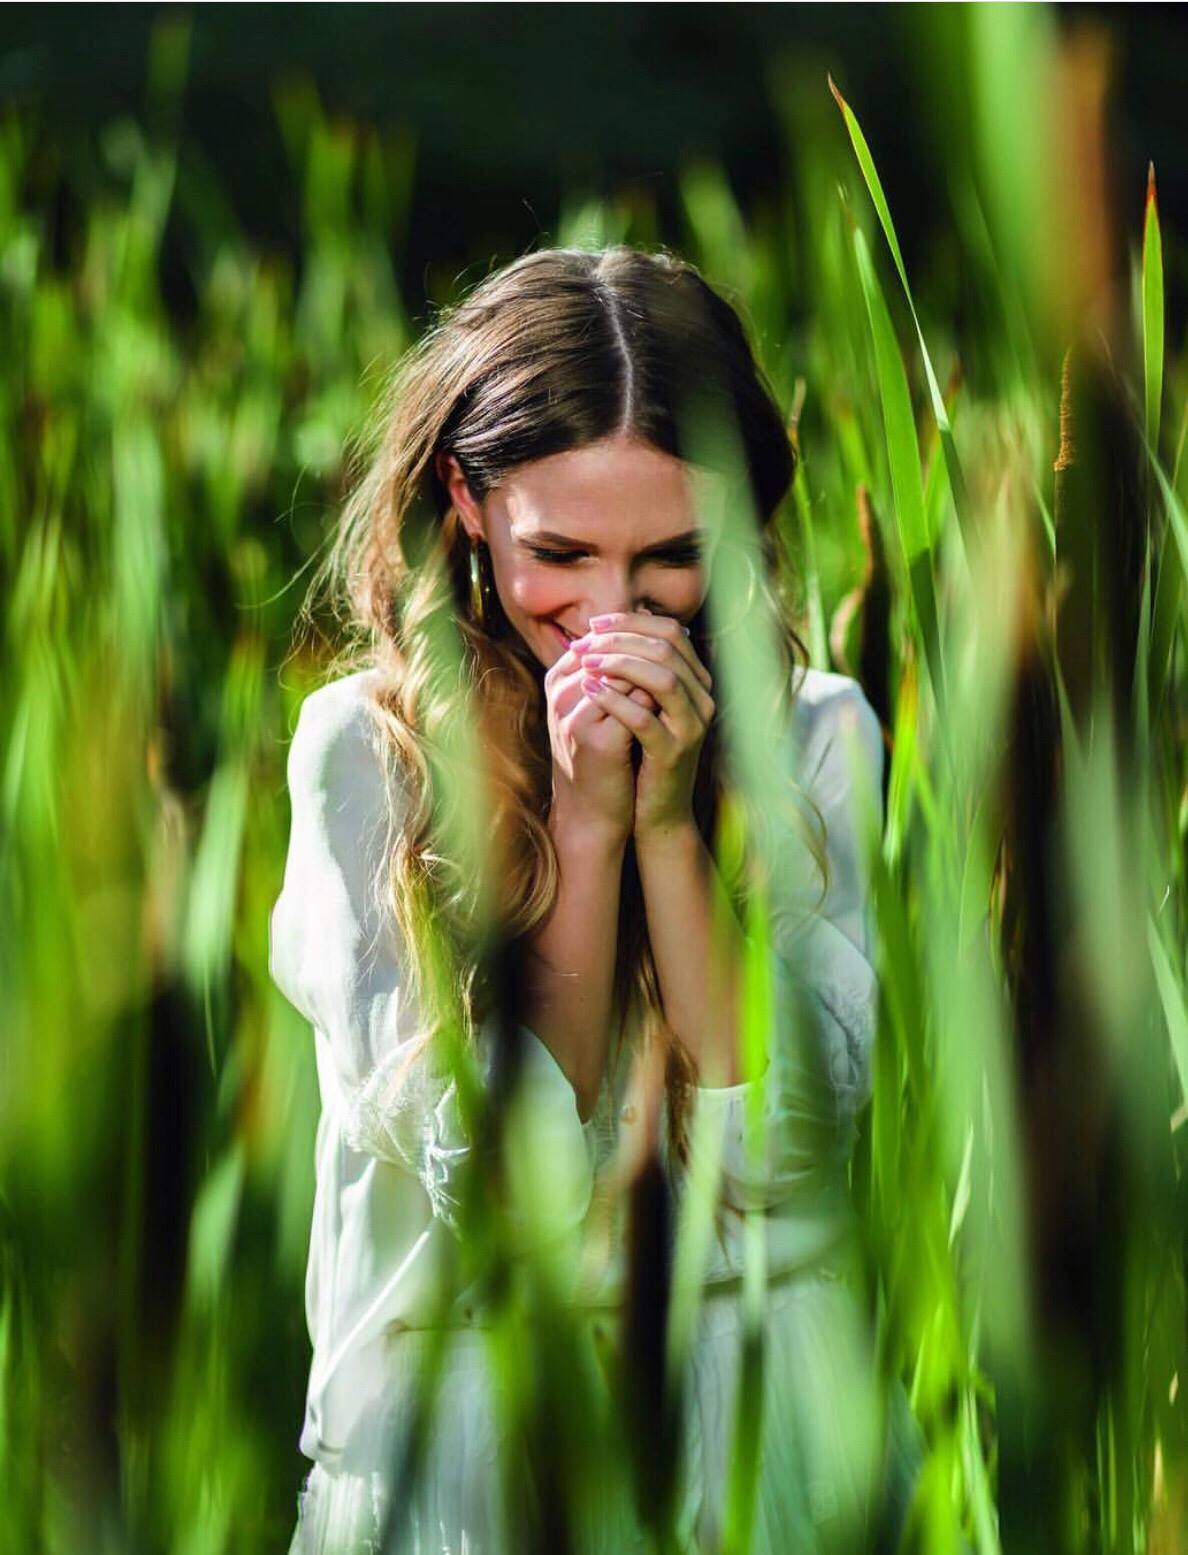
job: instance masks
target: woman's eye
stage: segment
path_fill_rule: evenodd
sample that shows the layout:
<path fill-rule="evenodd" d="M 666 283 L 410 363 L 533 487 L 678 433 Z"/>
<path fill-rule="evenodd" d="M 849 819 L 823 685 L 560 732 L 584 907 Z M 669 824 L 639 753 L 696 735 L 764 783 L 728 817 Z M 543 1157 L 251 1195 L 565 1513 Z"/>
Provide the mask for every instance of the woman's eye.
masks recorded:
<path fill-rule="evenodd" d="M 565 564 L 581 559 L 583 552 L 555 550 L 543 547 L 529 546 L 529 550 L 533 557 L 546 563 Z M 699 566 L 703 557 L 699 549 L 689 549 L 655 558 L 662 565 L 681 567 Z"/>
<path fill-rule="evenodd" d="M 553 550 L 539 547 L 529 547 L 533 556 L 542 561 L 558 563 L 566 563 L 580 556 L 579 552 Z"/>

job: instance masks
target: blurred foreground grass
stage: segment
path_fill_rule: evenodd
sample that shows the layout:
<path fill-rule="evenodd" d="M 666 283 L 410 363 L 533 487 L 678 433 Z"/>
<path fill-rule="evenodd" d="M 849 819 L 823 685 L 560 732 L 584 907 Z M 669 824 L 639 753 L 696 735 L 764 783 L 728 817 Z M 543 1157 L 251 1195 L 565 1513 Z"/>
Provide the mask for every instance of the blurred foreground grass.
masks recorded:
<path fill-rule="evenodd" d="M 1188 1023 L 1185 915 L 1185 417 L 1188 359 L 1164 319 L 1163 272 L 1184 250 L 1137 174 L 1118 228 L 1100 196 L 1105 58 L 1092 32 L 1055 38 L 1043 7 L 973 7 L 932 43 L 937 83 L 955 63 L 970 91 L 931 105 L 947 129 L 952 248 L 909 276 L 898 248 L 894 189 L 884 193 L 854 105 L 785 61 L 770 70 L 794 174 L 782 200 L 743 219 L 720 166 L 691 163 L 679 179 L 680 231 L 667 231 L 646 195 L 575 192 L 555 218 L 550 243 L 672 242 L 744 308 L 803 459 L 782 527 L 815 664 L 859 677 L 889 738 L 887 821 L 876 873 L 884 997 L 875 1089 L 855 1163 L 885 1373 L 903 1376 L 930 1449 L 905 1549 L 1052 1550 L 1182 1550 L 1188 1527 L 1188 1434 L 1184 1404 Z M 55 218 L 28 193 L 56 148 L 50 119 L 9 115 L 0 127 L 0 563 L 4 576 L 0 1124 L 0 1547 L 14 1551 L 277 1550 L 287 1541 L 303 1462 L 296 1450 L 308 1359 L 302 1304 L 317 1097 L 309 1032 L 267 979 L 267 922 L 285 845 L 283 759 L 297 704 L 329 662 L 329 640 L 289 649 L 292 617 L 340 501 L 346 455 L 384 371 L 425 322 L 422 305 L 399 295 L 389 244 L 407 218 L 414 149 L 406 139 L 327 119 L 301 83 L 277 89 L 276 108 L 305 213 L 300 263 L 252 249 L 168 112 L 185 75 L 186 29 L 170 23 L 156 34 L 145 119 L 98 126 L 106 188 Z M 166 306 L 159 258 L 169 222 L 185 231 L 194 308 Z"/>

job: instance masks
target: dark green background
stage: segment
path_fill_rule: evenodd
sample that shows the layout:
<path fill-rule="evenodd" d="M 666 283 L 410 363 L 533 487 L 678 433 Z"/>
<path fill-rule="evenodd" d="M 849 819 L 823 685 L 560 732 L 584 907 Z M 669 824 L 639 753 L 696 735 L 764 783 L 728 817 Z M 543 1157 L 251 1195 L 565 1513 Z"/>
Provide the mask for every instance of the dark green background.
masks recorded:
<path fill-rule="evenodd" d="M 677 203 L 672 178 L 682 160 L 700 152 L 723 161 L 745 214 L 773 200 L 790 176 L 778 103 L 808 132 L 835 113 L 825 84 L 828 70 L 863 114 L 912 270 L 944 245 L 951 218 L 945 199 L 946 145 L 971 91 L 960 37 L 974 7 L 939 5 L 215 5 L 200 6 L 8 6 L 0 23 L 0 101 L 35 110 L 46 137 L 42 195 L 59 203 L 60 243 L 69 250 L 73 202 L 86 196 L 80 173 L 92 160 L 95 183 L 103 181 L 93 130 L 122 114 L 145 115 L 148 38 L 162 16 L 179 12 L 193 23 L 184 102 L 184 174 L 215 176 L 239 231 L 260 243 L 300 252 L 301 212 L 270 93 L 275 82 L 309 76 L 326 110 L 384 128 L 406 125 L 416 137 L 413 204 L 408 228 L 392 232 L 402 290 L 413 308 L 422 294 L 442 295 L 477 252 L 510 256 L 547 234 L 562 190 L 640 188 L 653 196 L 665 238 Z M 1113 39 L 1110 168 L 1121 228 L 1135 227 L 1147 157 L 1156 160 L 1165 224 L 1188 206 L 1183 83 L 1188 72 L 1188 31 L 1182 6 L 1064 6 L 1052 12 L 1061 27 L 1097 25 Z M 187 308 L 188 267 L 176 232 L 166 244 L 164 285 L 171 304 Z M 66 146 L 72 163 L 69 192 L 60 165 Z M 1172 273 L 1170 315 L 1182 278 Z"/>

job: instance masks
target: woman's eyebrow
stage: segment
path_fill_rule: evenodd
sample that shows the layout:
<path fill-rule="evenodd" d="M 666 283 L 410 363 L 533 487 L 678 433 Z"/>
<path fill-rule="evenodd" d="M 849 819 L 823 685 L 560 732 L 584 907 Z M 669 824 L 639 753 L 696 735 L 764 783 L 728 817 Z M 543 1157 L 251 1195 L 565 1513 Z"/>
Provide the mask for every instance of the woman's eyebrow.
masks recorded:
<path fill-rule="evenodd" d="M 586 542 L 548 530 L 535 530 L 521 533 L 512 528 L 512 537 L 525 543 L 543 543 L 571 549 L 578 549 L 597 554 L 598 547 Z M 701 536 L 698 530 L 688 530 L 646 547 L 637 552 L 638 557 L 652 555 L 699 543 Z"/>

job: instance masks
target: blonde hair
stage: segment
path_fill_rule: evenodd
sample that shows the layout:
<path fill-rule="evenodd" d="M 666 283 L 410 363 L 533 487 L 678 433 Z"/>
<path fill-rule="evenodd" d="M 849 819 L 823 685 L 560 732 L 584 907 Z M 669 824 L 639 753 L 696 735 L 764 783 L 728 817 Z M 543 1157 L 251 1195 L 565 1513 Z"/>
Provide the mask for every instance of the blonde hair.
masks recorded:
<path fill-rule="evenodd" d="M 556 248 L 527 253 L 490 276 L 439 317 L 398 363 L 353 456 L 349 491 L 333 546 L 313 581 L 308 600 L 326 589 L 348 642 L 332 668 L 378 670 L 373 697 L 391 777 L 408 797 L 391 835 L 385 891 L 411 953 L 408 968 L 426 1016 L 426 1043 L 453 1017 L 469 1042 L 495 1000 L 476 945 L 473 881 L 435 836 L 434 797 L 458 719 L 475 718 L 498 867 L 501 928 L 512 942 L 530 934 L 549 914 L 558 892 L 558 864 L 546 820 L 551 791 L 551 757 L 540 663 L 515 631 L 483 630 L 469 606 L 469 542 L 435 467 L 438 453 L 454 454 L 477 504 L 517 465 L 623 433 L 682 458 L 679 413 L 683 389 L 692 382 L 737 430 L 759 529 L 763 589 L 777 622 L 786 666 L 777 718 L 790 713 L 796 658 L 808 665 L 778 561 L 774 516 L 793 479 L 796 457 L 778 406 L 756 363 L 739 315 L 689 264 L 668 253 L 618 245 L 597 251 Z M 631 844 L 624 860 L 615 979 L 616 1054 L 632 1010 L 640 1043 L 663 1042 L 670 1153 L 687 1166 L 689 1105 L 698 1074 L 692 1056 L 665 1019 Z M 694 796 L 694 816 L 707 845 L 713 847 L 724 787 L 716 717 L 702 749 Z M 690 625 L 692 644 L 713 673 L 713 642 L 702 610 Z M 442 658 L 443 624 L 460 640 L 463 674 L 447 673 Z M 828 888 L 822 821 L 821 838 L 805 837 Z M 727 882 L 736 902 L 742 883 Z"/>

